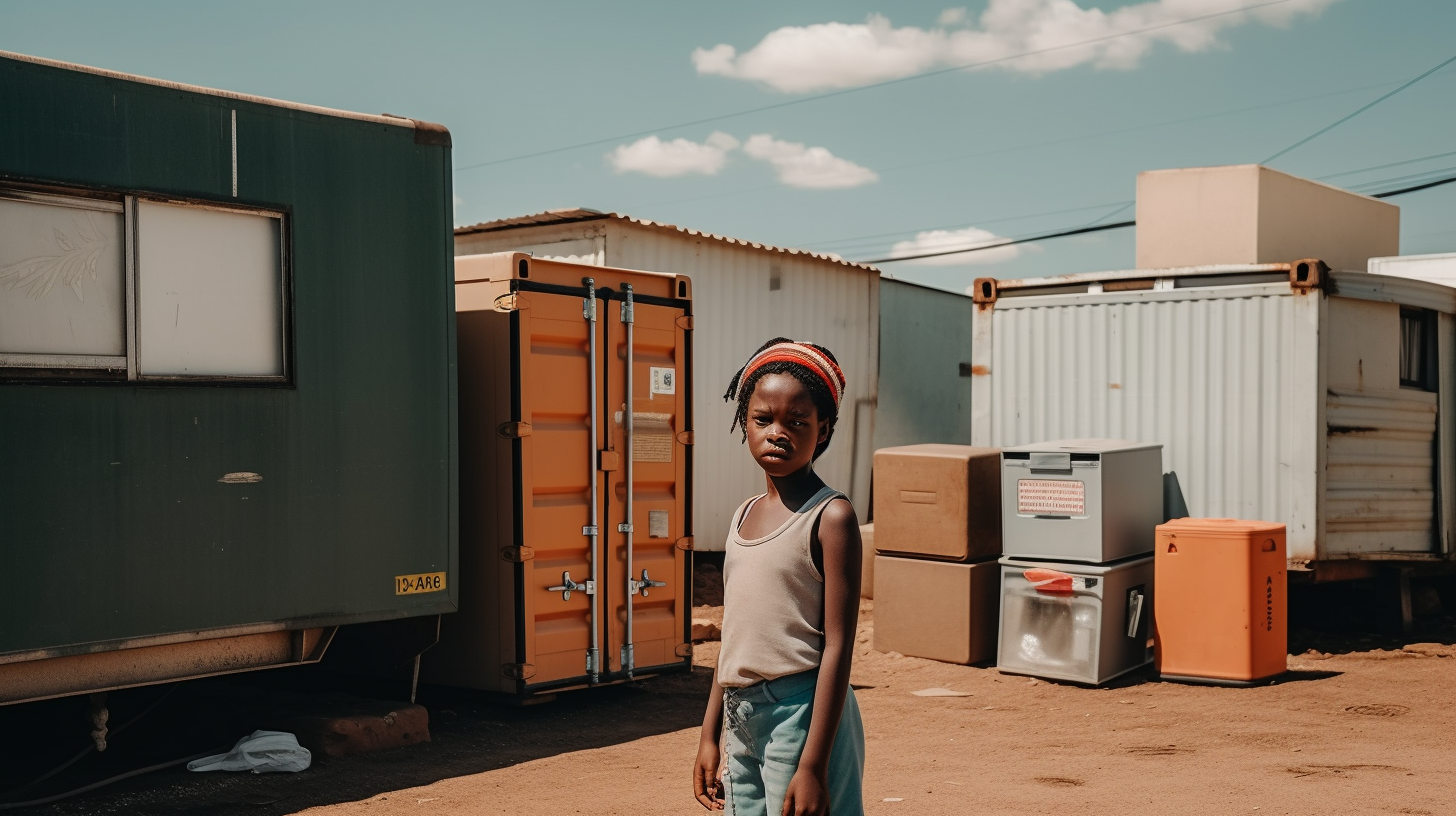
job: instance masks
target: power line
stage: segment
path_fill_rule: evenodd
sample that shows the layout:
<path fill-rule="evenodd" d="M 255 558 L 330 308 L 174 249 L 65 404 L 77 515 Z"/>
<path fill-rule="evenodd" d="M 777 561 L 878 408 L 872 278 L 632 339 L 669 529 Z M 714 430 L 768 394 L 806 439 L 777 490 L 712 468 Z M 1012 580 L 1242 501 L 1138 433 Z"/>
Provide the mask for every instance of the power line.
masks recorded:
<path fill-rule="evenodd" d="M 1129 220 L 1115 223 L 1089 226 L 1034 235 L 971 247 L 862 261 L 856 262 L 869 265 L 875 265 L 981 251 L 1002 247 L 1037 242 L 1059 238 L 1127 228 L 1136 226 L 1136 220 Z M 1419 184 L 1372 194 L 1371 197 L 1382 199 L 1433 188 L 1456 182 L 1456 174 Z"/>
<path fill-rule="evenodd" d="M 1313 140 L 1323 134 L 1352 119 L 1382 102 L 1398 94 L 1448 65 L 1456 61 L 1456 56 L 1453 56 L 1393 90 L 1385 94 L 1344 117 L 1264 159 L 1260 164 L 1268 164 L 1274 160 Z"/>
<path fill-rule="evenodd" d="M 1399 82 L 1384 82 L 1319 94 L 1289 98 L 1278 101 L 1171 120 L 1167 120 L 1047 141 L 1009 146 L 877 169 L 881 175 L 938 164 L 1053 146 L 1085 140 L 1189 123 L 1273 108 L 1279 108 L 1299 103 L 1394 86 Z M 664 200 L 652 201 L 646 204 L 626 206 L 626 210 L 694 202 L 780 189 L 781 185 L 776 183 Z M 920 231 L 914 229 L 871 236 L 858 236 L 801 244 L 807 248 L 840 245 L 846 249 L 858 243 L 873 243 L 870 238 L 909 234 Z M 1340 174 L 1345 175 L 1382 168 L 1386 165 Z M 1116 210 L 1103 216 L 1101 220 L 1115 216 L 1123 210 Z M 926 229 L 952 229 L 962 225 L 948 225 Z M 1059 214 L 1062 210 L 1037 214 L 1042 215 Z"/>
<path fill-rule="evenodd" d="M 1007 246 L 1041 241 L 1059 238 L 1131 227 L 1137 225 L 1135 220 L 1059 231 L 1003 241 L 966 248 L 931 252 L 856 262 L 870 265 L 913 260 L 986 250 Z"/>
<path fill-rule="evenodd" d="M 538 157 L 650 135 L 660 132 L 695 126 L 888 86 L 940 75 L 987 66 L 1151 32 L 1159 30 L 1282 4 L 1292 0 L 1271 0 L 1219 12 L 1183 19 L 1139 29 L 997 58 L 934 70 L 905 77 L 804 97 L 797 99 L 640 131 L 453 168 L 456 173 L 474 169 Z"/>

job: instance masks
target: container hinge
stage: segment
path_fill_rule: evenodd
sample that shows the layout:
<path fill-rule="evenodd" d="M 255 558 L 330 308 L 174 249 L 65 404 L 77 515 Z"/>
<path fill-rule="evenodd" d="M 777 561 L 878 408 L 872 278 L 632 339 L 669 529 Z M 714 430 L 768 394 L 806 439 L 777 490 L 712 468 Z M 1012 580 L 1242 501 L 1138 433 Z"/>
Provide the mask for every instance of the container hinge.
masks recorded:
<path fill-rule="evenodd" d="M 562 592 L 562 600 L 569 600 L 573 591 L 581 591 L 587 595 L 594 595 L 596 590 L 595 582 L 591 580 L 580 582 L 572 580 L 568 571 L 564 571 L 562 575 L 562 584 L 556 586 L 548 587 L 546 591 L 555 592 Z"/>
<path fill-rule="evenodd" d="M 526 308 L 526 301 L 514 292 L 501 295 L 494 300 L 493 309 L 497 312 L 506 313 Z"/>
<path fill-rule="evenodd" d="M 528 679 L 534 676 L 536 672 L 536 668 L 534 664 L 526 663 L 506 663 L 501 665 L 501 672 L 504 677 L 514 680 L 523 680 Z"/>
<path fill-rule="evenodd" d="M 497 431 L 498 435 L 504 438 L 511 439 L 517 439 L 532 435 L 532 427 L 530 423 L 524 422 L 506 422 L 498 426 Z"/>
<path fill-rule="evenodd" d="M 505 561 L 515 563 L 522 563 L 534 559 L 534 548 L 527 546 L 513 546 L 500 549 L 501 558 Z"/>
<path fill-rule="evenodd" d="M 695 444 L 695 435 L 693 431 L 681 431 L 676 436 L 677 443 L 687 446 L 691 446 Z"/>
<path fill-rule="evenodd" d="M 624 523 L 620 523 L 617 527 L 618 532 L 625 533 L 630 533 L 634 532 L 634 528 L 632 524 Z"/>
<path fill-rule="evenodd" d="M 685 331 L 693 331 L 695 327 L 694 315 L 681 315 L 674 320 L 677 327 Z"/>
<path fill-rule="evenodd" d="M 588 537 L 598 535 L 599 531 L 598 527 L 594 526 L 584 526 L 582 529 L 582 535 Z"/>
<path fill-rule="evenodd" d="M 674 648 L 674 654 L 679 657 L 686 658 L 692 657 L 693 653 L 693 644 L 689 642 L 677 644 Z"/>
<path fill-rule="evenodd" d="M 621 305 L 621 322 L 625 324 L 634 323 L 634 311 L 632 301 L 623 301 Z"/>
<path fill-rule="evenodd" d="M 647 597 L 650 588 L 667 586 L 665 582 L 655 581 L 650 579 L 647 568 L 641 570 L 641 581 L 629 579 L 628 583 L 629 595 L 633 595 L 640 592 L 643 597 Z"/>
<path fill-rule="evenodd" d="M 694 546 L 694 539 L 691 535 L 686 537 L 680 538 L 675 542 L 675 547 L 680 550 L 691 551 Z"/>

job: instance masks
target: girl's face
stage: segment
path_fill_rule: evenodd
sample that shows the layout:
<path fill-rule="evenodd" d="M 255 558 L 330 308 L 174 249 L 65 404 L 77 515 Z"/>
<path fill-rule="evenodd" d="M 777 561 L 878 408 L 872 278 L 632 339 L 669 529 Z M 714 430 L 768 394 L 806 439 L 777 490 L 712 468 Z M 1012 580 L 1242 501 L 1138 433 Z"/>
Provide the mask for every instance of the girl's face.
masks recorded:
<path fill-rule="evenodd" d="M 821 422 L 809 392 L 799 380 L 789 374 L 769 373 L 759 379 L 749 402 L 747 414 L 747 432 L 748 446 L 756 461 L 769 476 L 777 477 L 788 476 L 812 464 L 815 448 L 829 436 L 830 424 Z"/>

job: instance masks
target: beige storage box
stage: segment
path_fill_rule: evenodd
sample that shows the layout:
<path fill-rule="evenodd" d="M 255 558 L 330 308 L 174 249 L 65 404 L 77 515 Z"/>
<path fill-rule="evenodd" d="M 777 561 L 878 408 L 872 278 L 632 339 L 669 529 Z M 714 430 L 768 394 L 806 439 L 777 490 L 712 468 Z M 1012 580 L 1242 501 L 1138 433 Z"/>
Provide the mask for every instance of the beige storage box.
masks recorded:
<path fill-rule="evenodd" d="M 924 444 L 911 446 L 883 448 L 875 452 L 873 467 L 873 514 L 876 527 L 875 545 L 878 553 L 963 562 L 1001 555 L 1000 449 L 942 444 Z"/>
<path fill-rule="evenodd" d="M 878 555 L 875 559 L 874 649 L 883 652 L 892 652 L 950 663 L 965 664 L 994 660 L 997 646 L 1000 566 L 995 558 L 972 563 L 952 563 Z"/>

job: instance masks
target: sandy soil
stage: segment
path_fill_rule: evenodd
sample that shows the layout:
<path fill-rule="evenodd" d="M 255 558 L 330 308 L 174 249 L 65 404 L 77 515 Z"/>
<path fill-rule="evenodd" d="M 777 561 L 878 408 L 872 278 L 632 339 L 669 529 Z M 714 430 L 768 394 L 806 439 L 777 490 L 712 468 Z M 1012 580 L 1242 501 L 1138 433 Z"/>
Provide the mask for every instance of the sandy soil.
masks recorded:
<path fill-rule="evenodd" d="M 1135 677 L 1098 690 L 1000 674 L 993 669 L 949 665 L 872 651 L 872 602 L 865 603 L 853 677 L 866 723 L 868 750 L 865 796 L 870 814 L 1231 814 L 1451 814 L 1456 774 L 1456 651 L 1448 646 L 1291 657 L 1291 675 L 1283 682 L 1245 690 L 1181 685 Z M 571 751 L 348 802 L 304 810 L 311 816 L 355 814 L 690 814 L 702 811 L 690 797 L 689 773 L 698 737 L 695 726 L 585 750 Z M 694 677 L 676 679 L 703 688 L 718 651 L 712 643 L 699 645 Z M 937 687 L 966 692 L 966 697 L 920 697 L 911 692 Z M 699 608 L 696 617 L 711 617 L 719 610 Z"/>

